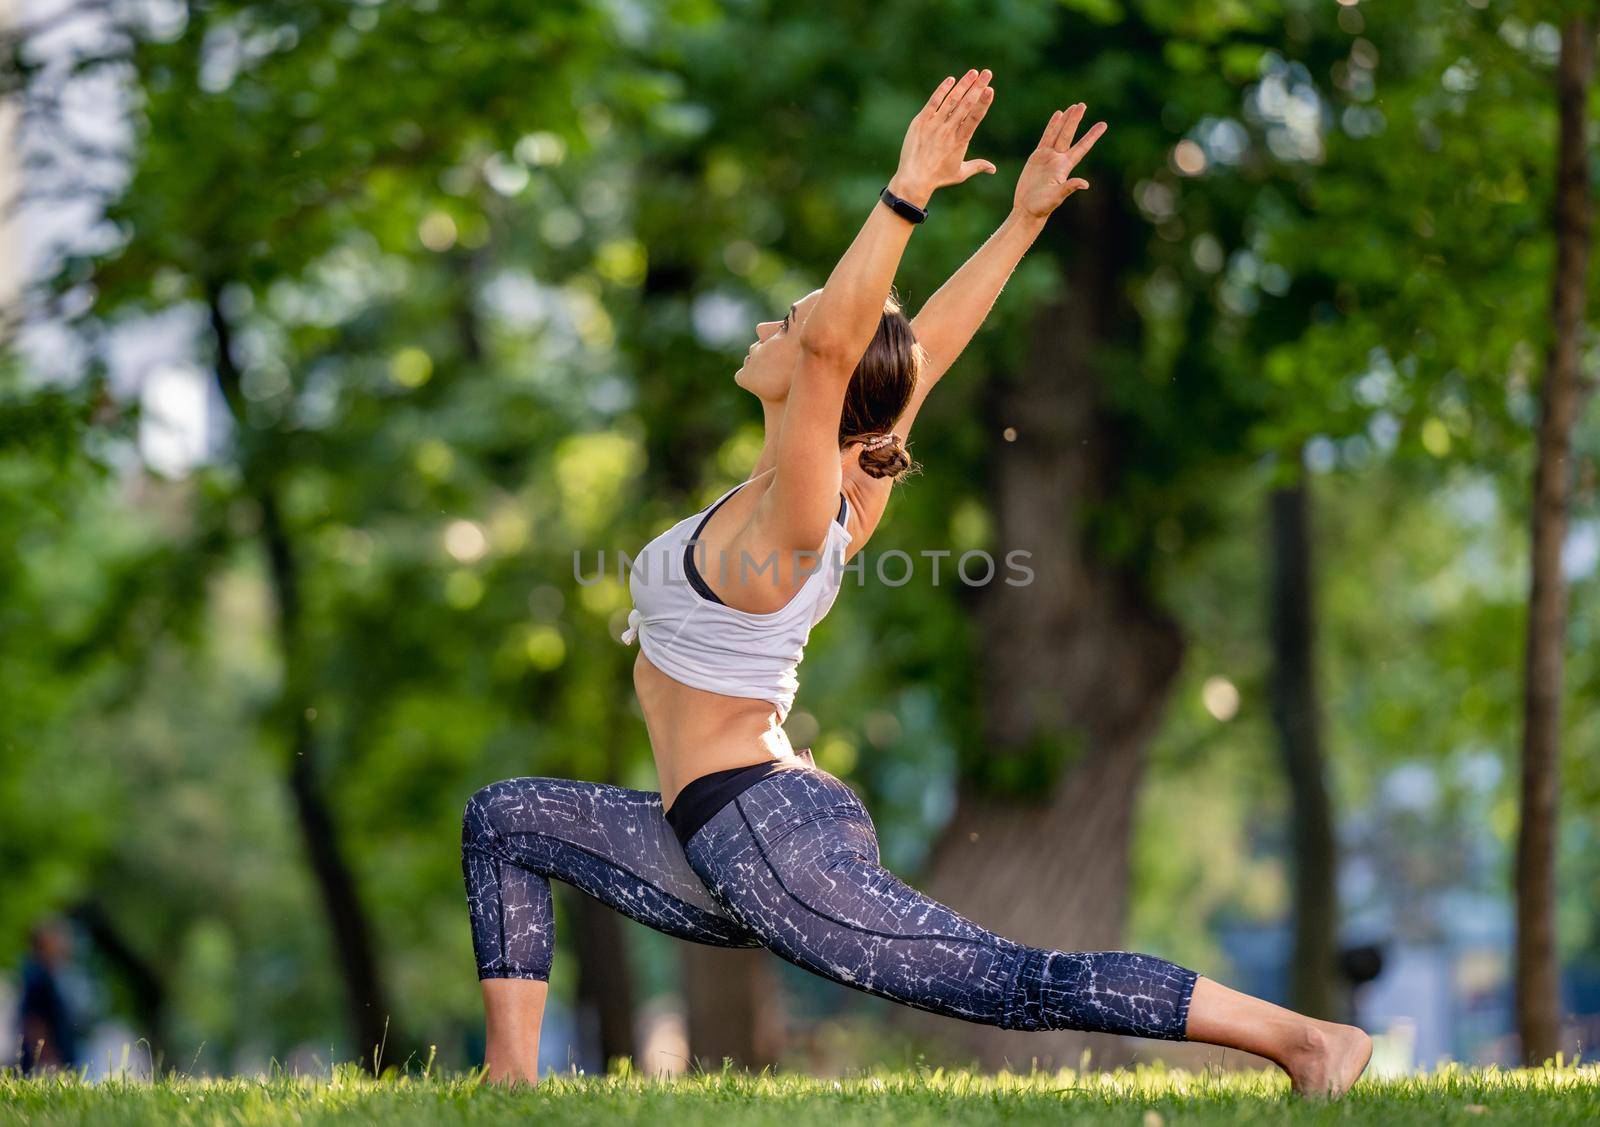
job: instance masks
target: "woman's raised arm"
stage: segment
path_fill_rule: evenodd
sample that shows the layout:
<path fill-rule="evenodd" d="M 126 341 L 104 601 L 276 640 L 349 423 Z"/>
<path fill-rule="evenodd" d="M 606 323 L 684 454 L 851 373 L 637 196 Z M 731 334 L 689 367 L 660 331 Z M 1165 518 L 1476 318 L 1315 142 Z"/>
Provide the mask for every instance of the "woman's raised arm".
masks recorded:
<path fill-rule="evenodd" d="M 836 512 L 840 475 L 838 436 L 844 397 L 852 373 L 875 333 L 913 225 L 882 203 L 876 204 L 856 238 L 835 267 L 800 328 L 798 360 L 777 444 L 777 472 L 756 518 L 771 539 L 785 547 L 814 549 Z M 966 146 L 993 99 L 989 71 L 970 71 L 960 79 L 946 78 L 911 122 L 889 191 L 918 207 L 925 207 L 934 190 L 995 169 L 989 161 L 965 159 Z"/>
<path fill-rule="evenodd" d="M 1004 285 L 1053 212 L 1072 192 L 1090 187 L 1086 180 L 1072 176 L 1073 170 L 1107 128 L 1104 122 L 1095 123 L 1076 143 L 1074 138 L 1085 111 L 1083 102 L 1055 112 L 1019 178 L 1012 211 L 986 243 L 924 304 L 911 325 L 926 354 L 925 365 L 910 404 L 894 429 L 905 437 L 931 388 L 954 363 L 985 320 Z"/>

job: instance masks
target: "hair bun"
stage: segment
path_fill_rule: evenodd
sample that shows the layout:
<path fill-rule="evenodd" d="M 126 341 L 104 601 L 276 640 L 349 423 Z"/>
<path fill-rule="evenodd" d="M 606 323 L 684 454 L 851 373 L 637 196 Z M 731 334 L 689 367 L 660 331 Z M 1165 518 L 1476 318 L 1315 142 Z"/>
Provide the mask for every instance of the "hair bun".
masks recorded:
<path fill-rule="evenodd" d="M 903 440 L 897 434 L 879 434 L 858 438 L 862 445 L 859 457 L 859 464 L 868 475 L 875 478 L 897 478 L 913 469 L 914 465 L 903 444 Z"/>

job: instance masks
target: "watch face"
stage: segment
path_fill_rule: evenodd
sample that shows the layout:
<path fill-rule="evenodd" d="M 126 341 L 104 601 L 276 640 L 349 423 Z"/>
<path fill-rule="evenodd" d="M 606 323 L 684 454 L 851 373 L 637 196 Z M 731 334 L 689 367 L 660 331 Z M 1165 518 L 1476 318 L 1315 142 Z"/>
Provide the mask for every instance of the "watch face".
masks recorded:
<path fill-rule="evenodd" d="M 881 199 L 901 217 L 914 224 L 921 223 L 926 217 L 926 211 L 894 195 L 889 189 L 885 188 L 881 194 Z"/>

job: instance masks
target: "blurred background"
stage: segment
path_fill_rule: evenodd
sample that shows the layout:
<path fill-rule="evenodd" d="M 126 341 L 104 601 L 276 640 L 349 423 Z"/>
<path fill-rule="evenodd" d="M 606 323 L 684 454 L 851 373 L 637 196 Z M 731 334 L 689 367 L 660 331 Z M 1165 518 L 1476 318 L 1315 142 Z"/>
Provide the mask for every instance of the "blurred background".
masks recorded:
<path fill-rule="evenodd" d="M 990 66 L 998 97 L 972 148 L 1001 172 L 940 193 L 898 276 L 913 311 L 1005 217 L 1016 175 L 1053 109 L 1081 100 L 1111 127 L 1081 171 L 1094 185 L 1061 209 L 918 424 L 917 459 L 869 553 L 950 551 L 940 582 L 884 583 L 871 566 L 814 635 L 789 734 L 867 798 L 894 870 L 1002 934 L 1050 947 L 1148 949 L 1252 992 L 1374 1031 L 1380 1071 L 1572 1054 L 1600 1031 L 1596 424 L 1586 396 L 1598 359 L 1587 328 L 1593 26 L 1576 8 L 1511 0 L 1318 0 L 791 3 L 699 0 L 5 0 L 0 5 L 0 287 L 0 1025 L 8 1064 L 25 1042 L 94 1073 L 159 1066 L 216 1074 L 359 1060 L 465 1067 L 482 1051 L 478 997 L 459 873 L 459 816 L 476 787 L 513 774 L 573 776 L 654 789 L 614 559 L 745 477 L 760 445 L 760 412 L 730 379 L 755 327 L 823 280 L 893 170 L 906 122 L 944 74 Z M 1243 1063 L 1241 1055 L 1061 1034 L 1010 1034 L 911 1013 L 807 976 L 769 956 L 680 946 L 559 889 L 559 948 L 542 1053 L 551 1067 L 681 1069 L 693 1058 L 828 1071 L 907 1061 Z M 1023 550 L 1041 578 L 1029 587 L 961 582 L 956 556 Z"/>

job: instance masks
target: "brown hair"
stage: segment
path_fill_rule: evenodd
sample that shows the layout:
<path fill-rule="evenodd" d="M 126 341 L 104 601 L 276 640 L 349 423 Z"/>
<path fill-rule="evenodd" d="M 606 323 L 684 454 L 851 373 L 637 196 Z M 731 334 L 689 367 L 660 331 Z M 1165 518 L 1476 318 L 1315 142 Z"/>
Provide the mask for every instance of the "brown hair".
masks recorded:
<path fill-rule="evenodd" d="M 876 332 L 855 370 L 845 395 L 839 436 L 841 448 L 887 434 L 911 403 L 925 355 L 895 294 L 890 293 Z M 897 435 L 891 442 L 860 452 L 860 463 L 864 471 L 874 478 L 896 478 L 916 468 Z"/>

